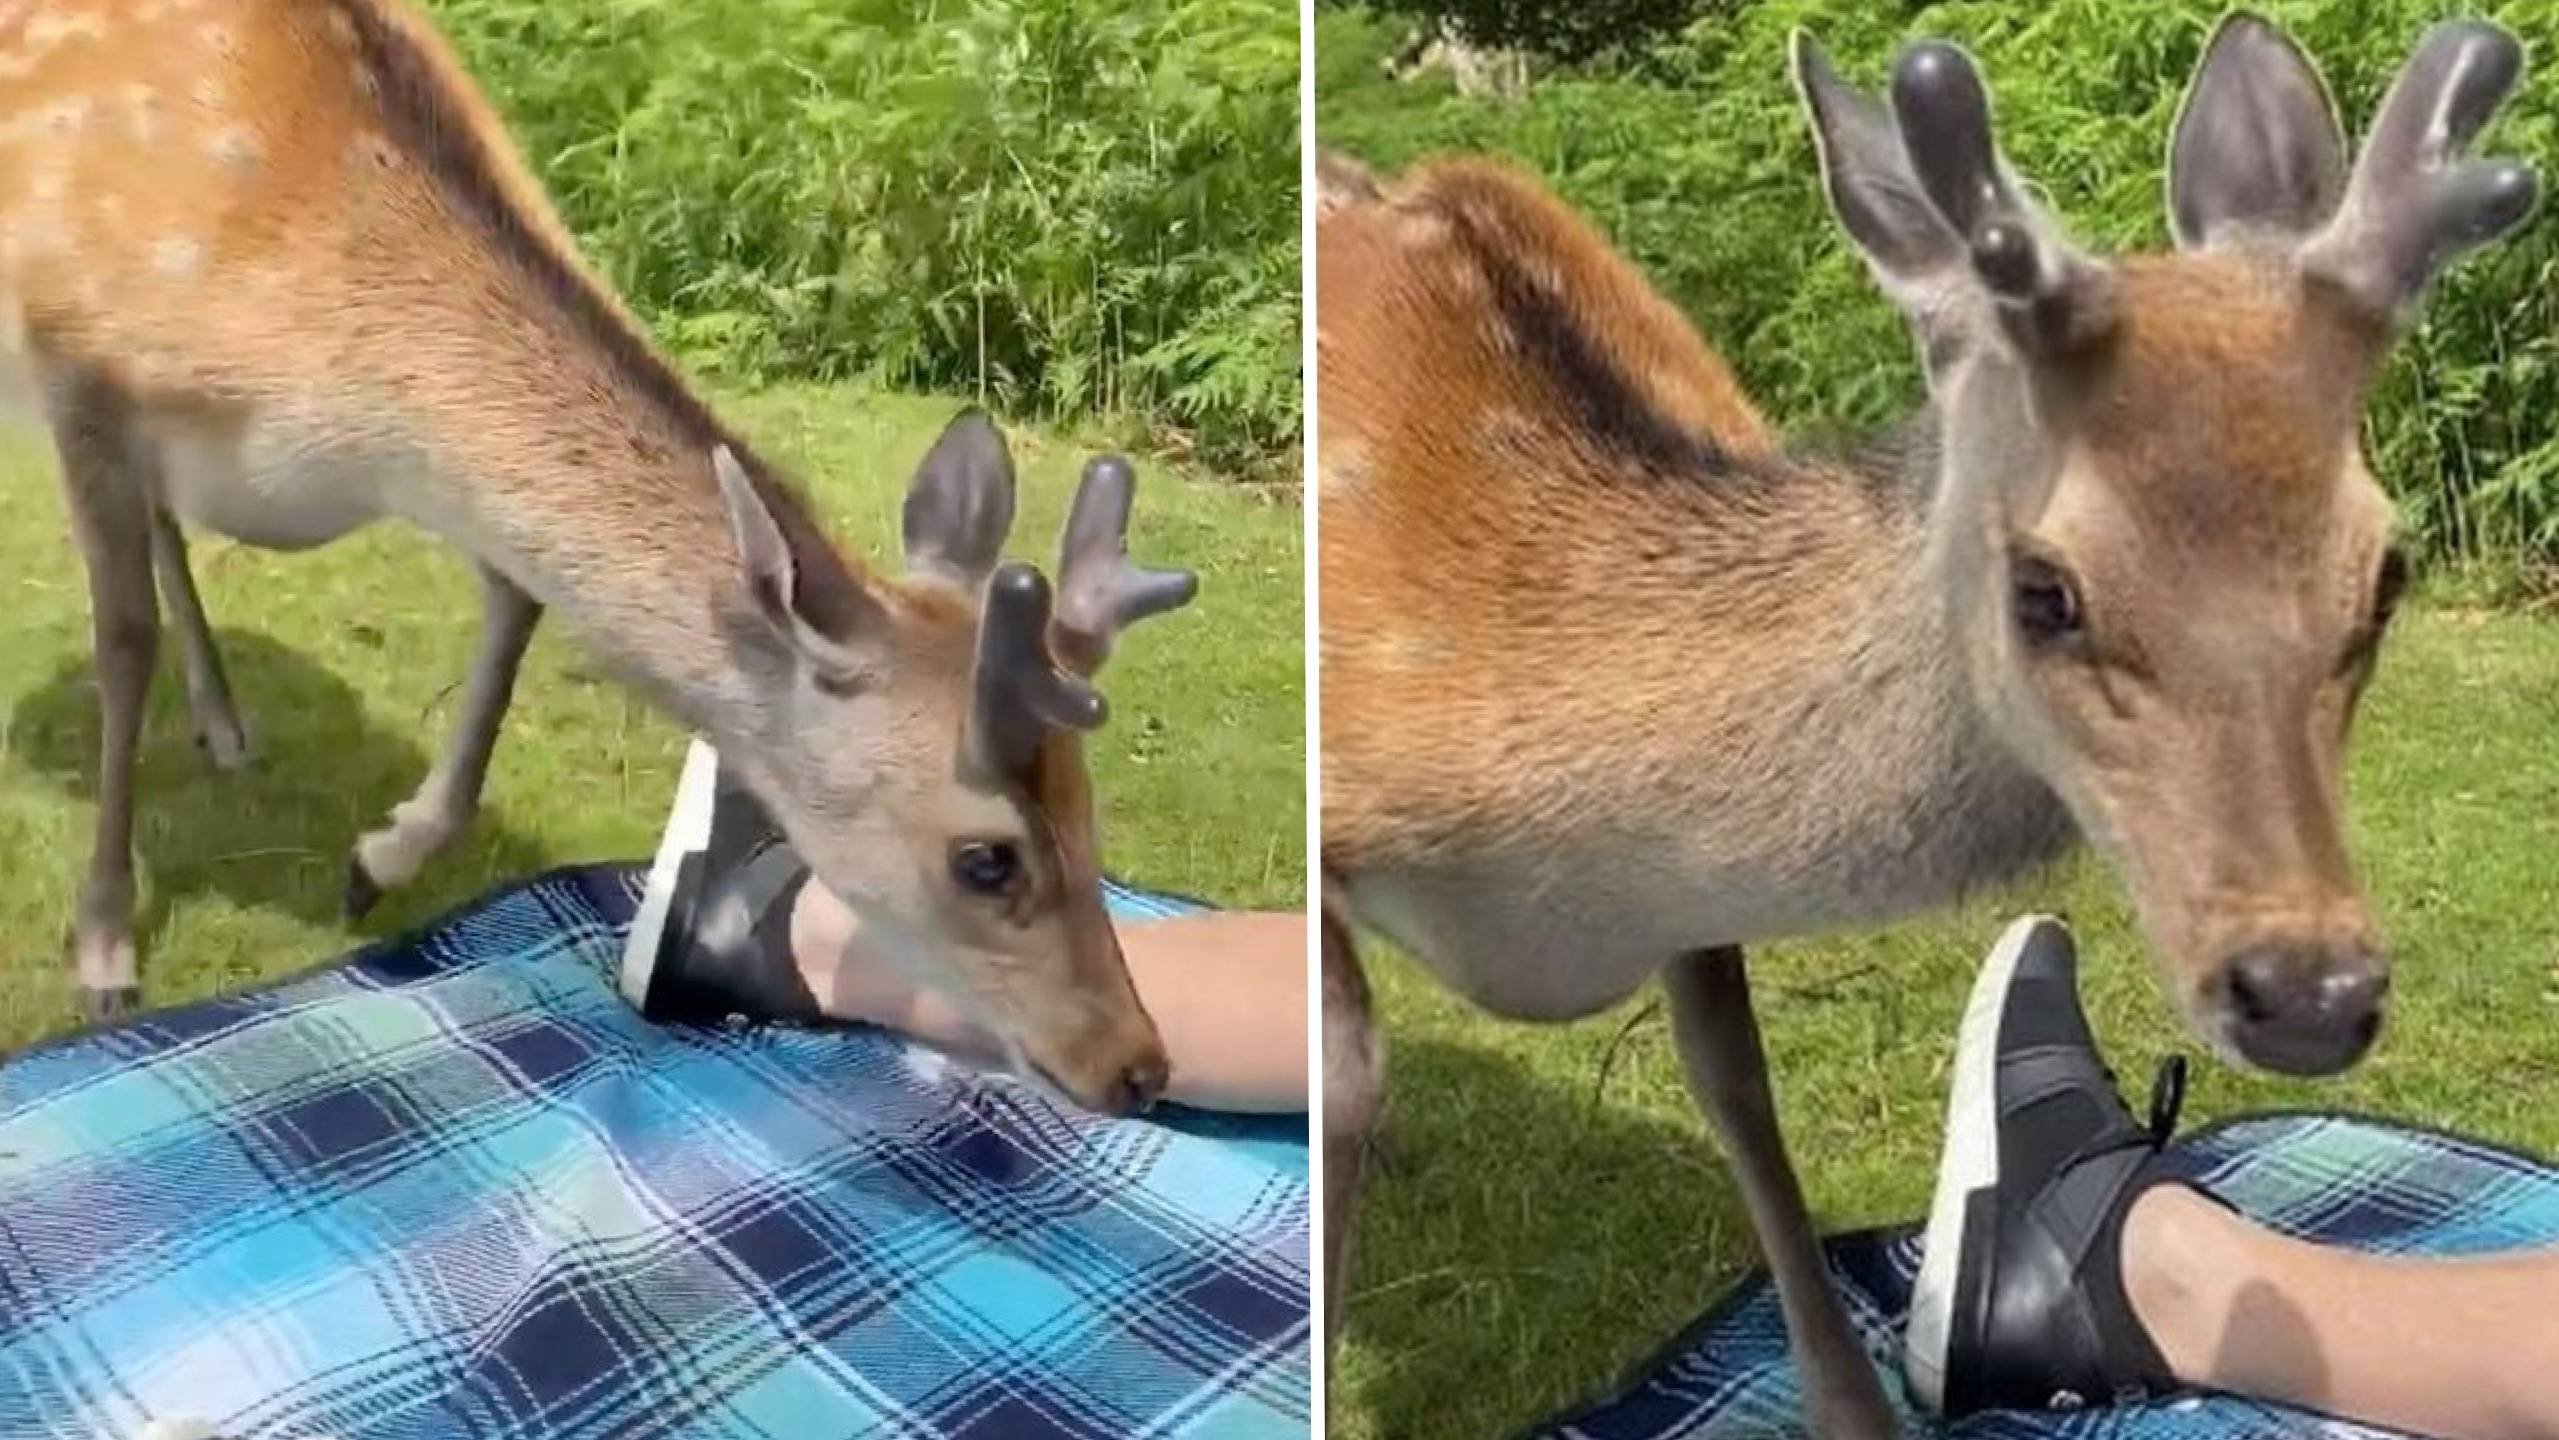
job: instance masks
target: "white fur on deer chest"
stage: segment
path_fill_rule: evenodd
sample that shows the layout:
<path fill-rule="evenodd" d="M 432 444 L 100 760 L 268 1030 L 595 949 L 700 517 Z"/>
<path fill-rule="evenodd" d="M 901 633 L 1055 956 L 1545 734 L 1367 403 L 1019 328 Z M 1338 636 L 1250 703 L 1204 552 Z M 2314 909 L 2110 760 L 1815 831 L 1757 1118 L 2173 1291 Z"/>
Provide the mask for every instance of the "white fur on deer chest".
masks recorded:
<path fill-rule="evenodd" d="M 265 548 L 296 550 L 324 544 L 389 512 L 388 495 L 419 488 L 427 467 L 417 448 L 388 435 L 359 433 L 278 410 L 210 415 L 156 413 L 144 421 L 159 447 L 163 503 L 187 524 Z"/>

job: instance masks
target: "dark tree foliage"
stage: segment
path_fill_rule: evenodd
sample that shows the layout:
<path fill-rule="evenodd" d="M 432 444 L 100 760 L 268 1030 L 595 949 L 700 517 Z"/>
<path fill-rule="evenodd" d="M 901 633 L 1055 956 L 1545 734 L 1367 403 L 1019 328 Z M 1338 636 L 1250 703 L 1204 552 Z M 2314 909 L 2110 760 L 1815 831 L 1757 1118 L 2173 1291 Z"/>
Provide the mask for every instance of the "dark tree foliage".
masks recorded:
<path fill-rule="evenodd" d="M 1577 63 L 1627 51 L 1674 33 L 1715 5 L 1709 0 L 1383 0 L 1377 8 L 1444 28 L 1447 33 L 1469 44 L 1487 48 L 1522 50 L 1555 61 Z"/>

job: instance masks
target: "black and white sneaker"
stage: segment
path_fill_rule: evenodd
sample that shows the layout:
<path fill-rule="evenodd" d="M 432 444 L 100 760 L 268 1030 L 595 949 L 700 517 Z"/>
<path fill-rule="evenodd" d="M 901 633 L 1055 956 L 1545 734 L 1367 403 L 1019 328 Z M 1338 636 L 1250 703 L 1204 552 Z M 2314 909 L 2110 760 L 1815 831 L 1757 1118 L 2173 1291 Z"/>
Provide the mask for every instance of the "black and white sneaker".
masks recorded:
<path fill-rule="evenodd" d="M 714 748 L 696 739 L 689 750 L 669 819 L 626 943 L 621 966 L 621 990 L 627 999 L 653 1020 L 726 1023 L 769 1021 L 812 1022 L 825 1018 L 793 960 L 790 942 L 792 903 L 810 874 L 759 803 L 731 777 L 722 775 Z"/>
<path fill-rule="evenodd" d="M 2183 1092 L 2183 1061 L 2171 1058 L 2161 1069 L 2146 1127 L 2128 1111 L 2091 1035 L 2076 990 L 2076 949 L 2065 925 L 2037 915 L 2014 922 L 1986 960 L 1963 1017 L 1948 1114 L 1945 1148 L 1905 1338 L 1905 1371 L 1916 1399 L 1929 1410 L 1952 1417 L 1992 1408 L 2062 1408 L 2126 1402 L 2180 1388 L 2124 1291 L 2120 1259 L 2121 1225 L 2136 1196 L 2156 1183 L 2181 1183 L 2160 1158 Z"/>

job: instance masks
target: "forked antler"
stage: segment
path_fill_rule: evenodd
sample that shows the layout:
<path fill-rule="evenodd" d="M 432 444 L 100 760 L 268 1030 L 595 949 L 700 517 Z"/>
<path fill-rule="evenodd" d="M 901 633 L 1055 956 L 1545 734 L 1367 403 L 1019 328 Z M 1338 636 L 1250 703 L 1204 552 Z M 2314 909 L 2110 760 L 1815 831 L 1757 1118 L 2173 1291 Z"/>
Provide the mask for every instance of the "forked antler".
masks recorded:
<path fill-rule="evenodd" d="M 2454 19 L 2430 29 L 2386 95 L 2356 161 L 2342 204 L 2330 224 L 2301 250 L 2304 271 L 2331 281 L 2375 314 L 2395 320 L 2455 258 L 2511 229 L 2532 211 L 2539 195 L 2535 173 L 2518 161 L 2465 159 L 2462 153 L 2513 91 L 2522 73 L 2523 51 L 2512 35 L 2487 22 Z"/>
<path fill-rule="evenodd" d="M 1186 605 L 1197 594 L 1197 575 L 1185 570 L 1149 570 L 1137 566 L 1127 557 L 1126 534 L 1136 479 L 1129 461 L 1114 455 L 1096 458 L 1086 466 L 1061 539 L 1059 565 L 1060 591 L 1049 642 L 1062 665 L 1089 677 L 1108 659 L 1118 631 L 1140 620 Z"/>
<path fill-rule="evenodd" d="M 989 746 L 988 760 L 1009 769 L 1027 765 L 1049 730 L 1091 731 L 1104 722 L 1108 705 L 1088 681 L 1109 656 L 1118 631 L 1142 619 L 1180 607 L 1196 595 L 1197 577 L 1189 571 L 1152 571 L 1135 566 L 1126 554 L 1126 529 L 1133 501 L 1135 474 L 1126 459 L 1107 455 L 1087 465 L 1061 541 L 1059 593 L 1053 598 L 1048 580 L 1028 563 L 1010 562 L 996 569 L 988 583 L 977 652 L 974 701 L 978 732 Z"/>

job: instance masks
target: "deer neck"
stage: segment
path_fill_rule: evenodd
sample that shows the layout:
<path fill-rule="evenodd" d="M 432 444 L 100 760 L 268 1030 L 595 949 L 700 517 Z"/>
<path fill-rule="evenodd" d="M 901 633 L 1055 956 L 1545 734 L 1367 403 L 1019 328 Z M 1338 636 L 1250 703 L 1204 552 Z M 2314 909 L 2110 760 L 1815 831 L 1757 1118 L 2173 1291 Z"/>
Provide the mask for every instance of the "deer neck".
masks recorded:
<path fill-rule="evenodd" d="M 609 287 L 591 271 L 475 89 L 434 35 L 387 5 L 353 2 L 342 8 L 367 85 L 360 109 L 379 130 L 380 164 L 363 168 L 369 186 L 350 193 L 333 247 L 366 257 L 366 272 L 335 297 L 337 383 L 308 387 L 338 396 L 340 429 L 354 413 L 395 452 L 421 462 L 387 506 L 442 534 L 558 613 L 621 675 L 695 728 L 730 736 L 755 723 L 771 684 L 756 678 L 754 610 L 713 468 L 713 451 L 728 447 L 759 490 L 792 552 L 796 606 L 822 629 L 843 634 L 866 606 L 869 577 L 830 543 L 799 496 L 734 435 L 653 348 Z"/>
<path fill-rule="evenodd" d="M 1902 554 L 1901 583 L 1876 622 L 1904 645 L 1933 654 L 1932 683 L 1910 701 L 1939 715 L 1946 744 L 1931 811 L 1945 817 L 1943 863 L 1964 889 L 2004 880 L 2051 859 L 2078 842 L 2078 830 L 2064 803 L 2013 747 L 1999 722 L 1990 668 L 1995 662 L 1981 616 L 2006 617 L 2006 603 L 1984 593 L 2006 570 L 1991 548 L 1999 529 L 1993 509 L 2003 502 L 1990 477 L 2001 473 L 2004 454 L 2027 436 L 2028 417 L 1997 405 L 1989 416 L 1967 407 L 1956 416 L 1934 402 L 1907 422 L 1921 441 L 1900 455 L 1898 482 L 1916 500 Z"/>
<path fill-rule="evenodd" d="M 1980 697 L 1964 618 L 1975 612 L 1981 524 L 1964 476 L 1948 473 L 1940 419 L 1933 409 L 1914 415 L 1883 444 L 1809 461 L 1786 490 L 1801 496 L 1802 522 L 1835 538 L 1802 542 L 1836 549 L 1799 567 L 1813 591 L 1795 601 L 1805 642 L 1786 692 L 1761 701 L 1758 745 L 1792 755 L 1782 768 L 1806 779 L 1791 799 L 1794 833 L 1821 837 L 1807 866 L 1844 898 L 1843 921 L 1878 919 L 1933 907 L 1977 887 L 2009 878 L 2051 859 L 2071 843 L 2072 822 L 2050 790 L 2007 748 Z"/>
<path fill-rule="evenodd" d="M 725 444 L 747 467 L 791 545 L 801 597 L 832 617 L 865 582 L 860 570 L 831 546 L 801 500 L 628 331 L 609 332 L 540 298 L 516 294 L 499 300 L 517 308 L 521 324 L 481 326 L 461 356 L 444 347 L 421 357 L 395 351 L 375 359 L 376 423 L 400 432 L 399 444 L 419 454 L 418 482 L 392 497 L 392 508 L 449 540 L 532 595 L 579 635 L 615 672 L 696 728 L 728 733 L 761 691 L 745 668 L 755 615 L 712 469 L 712 451 Z"/>

